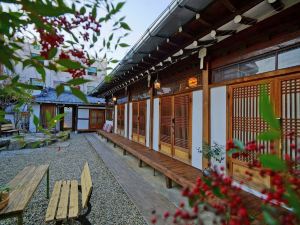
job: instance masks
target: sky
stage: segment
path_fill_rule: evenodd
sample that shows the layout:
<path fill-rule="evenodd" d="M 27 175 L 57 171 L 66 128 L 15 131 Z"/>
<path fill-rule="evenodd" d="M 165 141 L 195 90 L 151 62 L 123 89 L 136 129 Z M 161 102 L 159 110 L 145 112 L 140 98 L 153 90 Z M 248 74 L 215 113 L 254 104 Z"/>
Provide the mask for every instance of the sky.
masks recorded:
<path fill-rule="evenodd" d="M 173 0 L 127 0 L 126 3 L 122 9 L 121 14 L 126 16 L 126 21 L 131 28 L 131 33 L 123 41 L 131 46 L 127 48 L 118 48 L 116 52 L 114 52 L 113 57 L 116 59 L 121 60 L 131 48 L 139 39 L 154 21 L 167 7 Z"/>

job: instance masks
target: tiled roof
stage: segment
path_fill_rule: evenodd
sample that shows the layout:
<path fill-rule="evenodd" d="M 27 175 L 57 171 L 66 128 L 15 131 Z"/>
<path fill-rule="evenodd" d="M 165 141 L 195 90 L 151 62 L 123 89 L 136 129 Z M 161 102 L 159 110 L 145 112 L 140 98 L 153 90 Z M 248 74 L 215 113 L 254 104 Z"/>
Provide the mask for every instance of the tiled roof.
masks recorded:
<path fill-rule="evenodd" d="M 58 98 L 55 90 L 51 88 L 47 88 L 47 89 L 42 90 L 40 94 L 34 95 L 33 94 L 34 100 L 35 102 L 40 103 L 50 103 L 67 104 L 86 105 L 90 105 L 92 104 L 99 105 L 104 105 L 105 103 L 105 99 L 103 98 L 99 98 L 88 96 L 86 96 L 88 101 L 88 103 L 86 103 L 81 100 L 74 95 L 70 92 L 63 92 L 60 96 L 59 94 Z"/>

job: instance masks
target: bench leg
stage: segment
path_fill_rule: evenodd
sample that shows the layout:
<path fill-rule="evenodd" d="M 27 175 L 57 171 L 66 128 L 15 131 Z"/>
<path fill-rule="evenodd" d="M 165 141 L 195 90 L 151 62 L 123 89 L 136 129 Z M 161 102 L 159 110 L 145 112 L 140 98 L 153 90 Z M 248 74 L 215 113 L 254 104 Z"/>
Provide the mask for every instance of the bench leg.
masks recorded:
<path fill-rule="evenodd" d="M 46 190 L 46 196 L 48 200 L 49 198 L 49 190 L 50 192 L 49 187 L 49 168 L 47 171 L 47 176 L 46 174 L 47 178 L 46 176 L 47 182 L 46 180 L 47 184 L 46 187 L 47 185 Z"/>
<path fill-rule="evenodd" d="M 22 213 L 18 215 L 17 220 L 17 224 L 19 225 L 23 225 L 23 214 Z"/>
<path fill-rule="evenodd" d="M 123 151 L 123 155 L 126 155 L 127 153 L 125 149 Z"/>
<path fill-rule="evenodd" d="M 139 160 L 139 167 L 141 168 L 143 165 L 143 161 L 141 160 Z"/>
<path fill-rule="evenodd" d="M 116 148 L 116 144 L 114 142 L 114 148 Z"/>
<path fill-rule="evenodd" d="M 154 167 L 153 170 L 153 176 L 156 176 L 156 171 Z"/>
<path fill-rule="evenodd" d="M 166 176 L 165 175 L 166 182 L 166 186 L 168 189 L 172 188 L 172 180 Z"/>

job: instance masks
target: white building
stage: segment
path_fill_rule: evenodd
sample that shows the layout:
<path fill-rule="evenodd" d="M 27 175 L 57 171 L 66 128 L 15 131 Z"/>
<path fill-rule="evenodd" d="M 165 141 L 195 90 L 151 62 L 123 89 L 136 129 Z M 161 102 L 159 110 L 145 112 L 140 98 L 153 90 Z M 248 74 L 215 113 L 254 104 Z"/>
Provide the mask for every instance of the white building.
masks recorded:
<path fill-rule="evenodd" d="M 72 78 L 71 74 L 64 72 L 57 72 L 46 69 L 46 80 L 44 84 L 41 77 L 34 67 L 27 67 L 23 69 L 21 62 L 15 66 L 15 70 L 16 74 L 20 75 L 20 81 L 22 82 L 31 84 L 45 88 L 54 88 L 58 85 L 66 82 Z M 81 85 L 79 85 L 80 89 L 83 93 L 88 94 L 104 79 L 106 73 L 107 61 L 97 61 L 86 70 L 86 75 L 83 77 L 92 81 Z M 39 55 L 40 51 L 40 46 L 36 45 L 32 45 L 28 43 L 24 45 L 24 48 L 17 53 L 22 57 L 23 56 L 29 57 Z M 8 69 L 4 68 L 4 73 L 11 74 L 11 73 Z M 44 65 L 48 64 L 47 60 L 43 61 Z"/>

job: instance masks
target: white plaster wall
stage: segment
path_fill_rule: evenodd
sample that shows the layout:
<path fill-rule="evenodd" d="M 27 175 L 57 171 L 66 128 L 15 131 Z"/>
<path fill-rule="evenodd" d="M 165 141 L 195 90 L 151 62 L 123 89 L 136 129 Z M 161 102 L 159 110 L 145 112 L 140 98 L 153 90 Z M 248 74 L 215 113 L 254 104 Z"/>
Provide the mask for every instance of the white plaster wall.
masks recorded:
<path fill-rule="evenodd" d="M 160 99 L 155 97 L 153 107 L 153 149 L 157 151 L 159 150 L 159 118 L 159 105 Z"/>
<path fill-rule="evenodd" d="M 77 129 L 80 130 L 85 130 L 89 129 L 89 109 L 85 109 L 79 108 L 78 110 L 78 114 Z"/>
<path fill-rule="evenodd" d="M 226 99 L 227 93 L 226 86 L 223 86 L 219 87 L 211 88 L 210 96 L 211 108 L 210 118 L 211 122 L 211 146 L 215 145 L 213 144 L 218 144 L 218 145 L 223 147 L 224 151 L 223 150 L 223 155 L 224 159 L 221 164 L 216 161 L 217 160 L 212 159 L 212 166 L 219 170 L 222 165 L 225 169 L 226 167 Z"/>
<path fill-rule="evenodd" d="M 146 146 L 149 147 L 150 147 L 150 99 L 147 100 L 146 115 Z"/>
<path fill-rule="evenodd" d="M 12 124 L 14 124 L 15 127 L 15 119 L 14 114 L 10 113 L 11 114 L 5 114 L 4 118 L 7 120 L 10 120 Z"/>
<path fill-rule="evenodd" d="M 132 103 L 129 103 L 129 139 L 132 140 Z"/>
<path fill-rule="evenodd" d="M 37 131 L 33 121 L 34 116 L 32 115 L 38 116 L 36 117 L 40 118 L 40 105 L 38 104 L 33 104 L 32 107 L 32 112 L 30 116 L 30 120 L 29 129 L 30 132 L 35 132 Z"/>
<path fill-rule="evenodd" d="M 192 108 L 192 166 L 193 166 L 199 169 L 202 169 L 202 148 L 203 118 L 203 92 L 204 91 L 200 90 L 198 91 L 194 91 L 193 93 Z"/>
<path fill-rule="evenodd" d="M 124 137 L 126 137 L 127 139 L 128 135 L 127 137 L 128 123 L 127 117 L 128 111 L 127 113 L 128 107 L 128 103 L 126 103 L 125 106 L 124 115 L 125 113 L 124 118 L 124 130 L 125 128 L 124 133 Z"/>
<path fill-rule="evenodd" d="M 114 133 L 117 133 L 117 104 L 115 107 L 114 120 Z"/>

